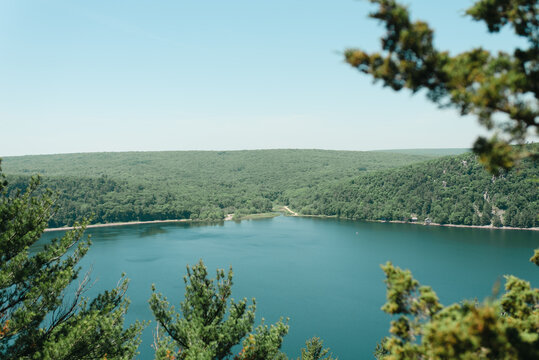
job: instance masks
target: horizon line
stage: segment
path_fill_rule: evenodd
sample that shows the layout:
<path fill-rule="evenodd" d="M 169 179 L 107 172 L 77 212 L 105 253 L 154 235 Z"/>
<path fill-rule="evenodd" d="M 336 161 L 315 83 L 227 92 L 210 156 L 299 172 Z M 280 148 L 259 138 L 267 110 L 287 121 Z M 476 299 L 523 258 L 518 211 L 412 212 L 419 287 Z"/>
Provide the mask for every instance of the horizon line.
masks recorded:
<path fill-rule="evenodd" d="M 311 148 L 267 148 L 245 149 L 200 149 L 178 150 L 126 150 L 92 151 L 69 152 L 49 153 L 41 153 L 17 155 L 0 155 L 0 159 L 5 158 L 33 156 L 71 155 L 82 154 L 94 154 L 117 153 L 135 153 L 182 152 L 231 152 L 254 151 L 265 151 L 288 150 L 309 150 L 328 151 L 351 152 L 376 152 L 405 151 L 436 150 L 464 150 L 471 151 L 472 149 L 468 147 L 428 147 L 422 148 L 419 147 L 415 148 L 394 148 L 390 149 L 386 148 L 381 149 L 361 150 L 337 149 Z"/>

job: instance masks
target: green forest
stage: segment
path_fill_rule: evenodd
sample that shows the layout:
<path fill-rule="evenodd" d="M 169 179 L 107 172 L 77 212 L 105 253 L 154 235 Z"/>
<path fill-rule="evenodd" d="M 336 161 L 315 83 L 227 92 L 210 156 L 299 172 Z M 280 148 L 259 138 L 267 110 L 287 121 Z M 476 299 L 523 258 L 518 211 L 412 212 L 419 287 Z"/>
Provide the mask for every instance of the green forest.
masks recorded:
<path fill-rule="evenodd" d="M 465 154 L 458 156 L 450 156 L 401 168 L 370 173 L 344 180 L 328 187 L 318 186 L 310 191 L 304 189 L 287 193 L 290 206 L 305 215 L 327 215 L 350 219 L 367 220 L 430 221 L 441 224 L 505 226 L 527 228 L 536 226 L 539 211 L 537 178 L 538 174 L 537 164 L 531 160 L 523 161 L 518 169 L 496 176 L 487 173 L 472 154 Z"/>
<path fill-rule="evenodd" d="M 84 217 L 91 217 L 91 223 L 102 223 L 178 219 L 220 221 L 228 214 L 235 214 L 236 219 L 249 214 L 269 213 L 277 205 L 287 205 L 302 215 L 336 216 L 349 219 L 372 220 L 431 221 L 443 224 L 486 225 L 520 227 L 536 227 L 538 211 L 537 168 L 533 161 L 524 161 L 519 168 L 496 177 L 488 174 L 477 161 L 475 156 L 460 149 L 357 152 L 353 151 L 291 150 L 147 152 L 97 153 L 6 157 L 3 162 L 9 185 L 9 193 L 25 189 L 32 175 L 41 174 L 44 188 L 50 188 L 56 195 L 57 211 L 49 222 L 50 227 L 70 225 Z"/>
<path fill-rule="evenodd" d="M 281 202 L 284 190 L 307 188 L 355 176 L 364 172 L 386 169 L 425 160 L 436 156 L 383 153 L 310 150 L 261 150 L 257 151 L 212 151 L 99 153 L 11 157 L 4 158 L 3 165 L 11 190 L 24 188 L 32 175 L 41 173 L 43 188 L 49 188 L 58 194 L 57 204 L 59 209 L 49 223 L 51 227 L 70 225 L 77 219 L 92 215 L 92 223 L 101 223 L 174 219 L 213 220 L 222 220 L 226 214 L 252 214 L 270 212 L 274 203 Z"/>

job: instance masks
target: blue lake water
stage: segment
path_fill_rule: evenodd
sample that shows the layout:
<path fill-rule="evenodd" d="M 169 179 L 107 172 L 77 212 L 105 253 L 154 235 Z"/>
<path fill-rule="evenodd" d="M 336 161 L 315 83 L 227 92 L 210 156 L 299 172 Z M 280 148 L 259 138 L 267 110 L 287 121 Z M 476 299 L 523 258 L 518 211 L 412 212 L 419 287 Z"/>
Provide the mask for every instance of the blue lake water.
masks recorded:
<path fill-rule="evenodd" d="M 234 268 L 233 298 L 255 297 L 257 301 L 257 325 L 263 316 L 268 324 L 289 316 L 290 331 L 285 340 L 282 350 L 295 359 L 305 341 L 312 336 L 320 336 L 335 355 L 344 360 L 371 358 L 376 343 L 388 332 L 390 317 L 379 310 L 385 301 L 384 277 L 379 265 L 389 260 L 400 267 L 410 269 L 421 284 L 433 286 L 444 305 L 465 299 L 484 298 L 491 294 L 494 283 L 505 274 L 512 274 L 532 282 L 535 287 L 539 287 L 539 269 L 528 260 L 539 243 L 538 232 L 527 231 L 450 228 L 402 224 L 358 222 L 330 219 L 282 217 L 208 225 L 180 223 L 139 225 L 88 229 L 94 243 L 82 263 L 84 269 L 92 267 L 92 279 L 97 281 L 87 295 L 91 295 L 115 285 L 124 271 L 131 280 L 128 292 L 131 303 L 126 322 L 153 319 L 148 304 L 152 283 L 175 305 L 183 299 L 185 266 L 203 260 L 214 278 L 215 268 Z M 144 334 L 139 359 L 153 359 L 153 351 L 150 346 L 155 322 L 151 322 Z M 62 233 L 44 234 L 44 241 Z"/>

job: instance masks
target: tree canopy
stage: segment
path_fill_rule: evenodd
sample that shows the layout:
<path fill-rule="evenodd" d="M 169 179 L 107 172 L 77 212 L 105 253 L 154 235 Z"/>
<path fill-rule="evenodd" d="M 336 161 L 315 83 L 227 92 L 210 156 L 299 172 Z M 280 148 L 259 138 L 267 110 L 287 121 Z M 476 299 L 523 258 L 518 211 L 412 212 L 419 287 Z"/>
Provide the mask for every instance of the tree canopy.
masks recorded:
<path fill-rule="evenodd" d="M 202 260 L 193 267 L 187 266 L 187 274 L 184 278 L 185 288 L 185 299 L 180 305 L 180 314 L 172 307 L 166 297 L 152 289 L 153 293 L 149 301 L 151 309 L 158 323 L 155 334 L 154 346 L 156 353 L 156 359 L 217 360 L 225 359 L 246 360 L 288 360 L 287 356 L 280 351 L 284 336 L 288 333 L 289 327 L 282 319 L 268 327 L 263 322 L 253 330 L 256 306 L 254 298 L 251 305 L 247 305 L 247 299 L 242 299 L 237 302 L 231 299 L 233 280 L 232 267 L 227 273 L 222 269 L 217 270 L 215 279 L 209 279 L 207 269 Z M 333 360 L 328 349 L 324 349 L 321 340 L 315 337 L 307 341 L 299 360 Z M 233 347 L 241 343 L 242 349 L 233 356 Z M 158 330 L 163 329 L 164 333 Z"/>
<path fill-rule="evenodd" d="M 459 156 L 447 157 L 396 169 L 369 173 L 333 184 L 313 186 L 309 191 L 299 190 L 289 190 L 287 194 L 290 207 L 301 214 L 310 215 L 325 215 L 358 220 L 413 221 L 423 222 L 427 218 L 436 223 L 462 225 L 486 225 L 528 228 L 537 226 L 537 215 L 539 211 L 539 191 L 536 180 L 539 176 L 537 164 L 529 159 L 523 159 L 517 169 L 494 176 L 486 172 L 473 154 L 465 154 Z"/>
<path fill-rule="evenodd" d="M 138 322 L 124 328 L 124 316 L 128 307 L 128 300 L 124 297 L 128 284 L 127 279 L 123 278 L 119 281 L 118 286 L 91 299 L 83 295 L 89 284 L 89 274 L 79 277 L 81 269 L 76 265 L 86 253 L 91 242 L 83 237 L 85 223 L 80 224 L 72 231 L 44 246 L 42 250 L 30 252 L 30 247 L 38 242 L 54 209 L 54 202 L 51 193 L 35 195 L 40 182 L 39 177 L 34 177 L 24 193 L 18 192 L 8 197 L 6 189 L 7 184 L 0 169 L 0 358 L 5 359 L 102 359 L 131 359 L 136 354 L 142 325 Z"/>
<path fill-rule="evenodd" d="M 387 301 L 381 310 L 394 316 L 395 320 L 391 321 L 390 336 L 384 338 L 375 351 L 375 356 L 378 360 L 417 359 L 427 358 L 432 360 L 447 359 L 539 359 L 539 289 L 532 288 L 529 282 L 510 276 L 505 276 L 505 291 L 499 299 L 495 288 L 493 298 L 480 302 L 467 300 L 444 307 L 439 301 L 434 291 L 429 286 L 422 286 L 412 276 L 411 272 L 394 266 L 389 262 L 382 267 L 386 275 Z M 538 250 L 530 260 L 537 263 Z"/>
<path fill-rule="evenodd" d="M 176 219 L 211 220 L 221 220 L 228 214 L 242 215 L 271 212 L 274 204 L 280 204 L 284 192 L 291 189 L 305 188 L 381 169 L 386 169 L 434 158 L 440 155 L 375 152 L 310 150 L 253 150 L 249 151 L 195 151 L 68 154 L 14 157 L 5 158 L 4 164 L 11 190 L 24 189 L 33 173 L 41 173 L 43 185 L 58 193 L 59 207 L 49 224 L 50 228 L 73 224 L 77 219 L 92 216 L 92 221 L 98 223 Z"/>
<path fill-rule="evenodd" d="M 394 0 L 369 0 L 379 7 L 369 16 L 385 24 L 386 33 L 381 40 L 382 51 L 370 54 L 358 49 L 348 49 L 345 53 L 346 61 L 361 72 L 371 75 L 375 81 L 379 81 L 397 91 L 407 87 L 414 93 L 425 89 L 427 98 L 443 107 L 456 107 L 462 115 L 474 114 L 487 129 L 497 129 L 496 135 L 488 139 L 479 136 L 474 145 L 474 149 L 488 169 L 493 173 L 512 168 L 519 158 L 530 156 L 537 158 L 537 151 L 531 152 L 509 146 L 513 141 L 522 144 L 526 141 L 528 130 L 539 134 L 537 118 L 539 113 L 538 95 L 539 91 L 539 6 L 537 0 L 479 0 L 465 12 L 474 20 L 485 22 L 490 32 L 497 32 L 506 25 L 510 25 L 517 36 L 524 37 L 529 47 L 512 49 L 494 54 L 482 48 L 478 48 L 452 56 L 446 51 L 442 51 L 433 46 L 434 32 L 425 21 L 411 21 L 408 9 Z"/>
<path fill-rule="evenodd" d="M 49 222 L 50 228 L 71 225 L 76 220 L 93 214 L 93 222 L 100 223 L 173 219 L 222 220 L 225 214 L 234 213 L 237 219 L 246 214 L 269 213 L 275 205 L 289 205 L 294 211 L 307 215 L 325 215 L 364 220 L 406 220 L 417 216 L 419 222 L 428 217 L 435 222 L 468 225 L 487 225 L 519 227 L 534 227 L 539 206 L 538 189 L 532 179 L 538 177 L 537 164 L 530 159 L 524 159 L 519 163 L 517 171 L 502 172 L 494 178 L 482 168 L 473 154 L 468 153 L 457 156 L 441 157 L 432 150 L 414 151 L 410 154 L 387 152 L 356 152 L 305 150 L 276 150 L 272 151 L 206 152 L 165 152 L 51 155 L 8 158 L 5 163 L 9 182 L 8 191 L 25 190 L 30 178 L 29 173 L 43 171 L 42 182 L 58 194 L 58 208 Z M 438 159 L 427 161 L 435 155 Z"/>

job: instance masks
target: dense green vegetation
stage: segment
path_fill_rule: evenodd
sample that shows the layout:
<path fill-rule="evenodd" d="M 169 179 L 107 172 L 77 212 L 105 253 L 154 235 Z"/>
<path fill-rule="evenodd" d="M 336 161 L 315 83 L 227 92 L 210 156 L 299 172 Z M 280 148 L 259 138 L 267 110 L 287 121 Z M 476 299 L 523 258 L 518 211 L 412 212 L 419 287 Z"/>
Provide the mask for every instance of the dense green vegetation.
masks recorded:
<path fill-rule="evenodd" d="M 365 174 L 328 187 L 320 186 L 307 190 L 302 189 L 294 192 L 287 192 L 290 206 L 305 215 L 328 215 L 352 219 L 375 220 L 394 220 L 409 221 L 416 217 L 419 222 L 428 218 L 434 222 L 444 224 L 485 225 L 521 227 L 536 227 L 539 210 L 539 195 L 537 181 L 539 174 L 536 163 L 530 160 L 522 162 L 519 168 L 496 177 L 486 172 L 471 153 L 458 156 L 446 157 L 397 169 Z"/>
<path fill-rule="evenodd" d="M 55 239 L 36 254 L 31 254 L 28 248 L 40 239 L 52 210 L 52 200 L 49 194 L 34 195 L 40 181 L 34 178 L 24 193 L 8 196 L 4 177 L 0 169 L 0 358 L 7 360 L 32 359 L 55 360 L 66 359 L 132 359 L 137 352 L 143 324 L 137 323 L 124 326 L 124 316 L 130 304 L 124 296 L 128 286 L 128 279 L 122 278 L 116 287 L 104 292 L 92 299 L 83 295 L 91 285 L 88 272 L 82 277 L 78 263 L 89 249 L 90 241 L 83 236 L 84 227 L 65 233 L 61 238 Z"/>
<path fill-rule="evenodd" d="M 437 155 L 413 155 L 378 152 L 325 151 L 321 150 L 258 150 L 260 151 L 186 152 L 143 152 L 75 154 L 12 157 L 5 158 L 4 167 L 12 189 L 25 187 L 31 174 L 41 173 L 44 186 L 58 193 L 58 210 L 49 223 L 53 227 L 71 224 L 77 219 L 93 214 L 93 222 L 98 223 L 141 220 L 190 219 L 221 220 L 227 214 L 234 213 L 239 216 L 247 214 L 271 212 L 274 202 L 280 202 L 284 191 L 292 189 L 306 189 L 371 171 L 391 168 L 432 158 Z"/>
<path fill-rule="evenodd" d="M 38 172 L 42 174 L 44 185 L 58 194 L 58 209 L 48 224 L 52 227 L 69 225 L 78 219 L 92 215 L 94 223 L 174 219 L 221 220 L 228 214 L 234 214 L 235 220 L 250 214 L 270 213 L 275 204 L 286 204 L 302 215 L 321 215 L 364 220 L 430 220 L 440 224 L 486 225 L 520 227 L 536 227 L 539 210 L 536 163 L 531 160 L 523 161 L 518 169 L 496 176 L 489 175 L 470 153 L 424 161 L 446 151 L 425 150 L 422 155 L 386 152 L 353 152 L 310 150 L 269 150 L 265 151 L 110 153 L 33 156 L 6 158 L 6 165 L 11 191 L 26 188 L 31 174 Z"/>
<path fill-rule="evenodd" d="M 434 359 L 537 359 L 539 355 L 539 289 L 531 287 L 529 282 L 510 275 L 505 276 L 505 290 L 499 298 L 496 289 L 493 297 L 482 302 L 466 300 L 456 304 L 444 306 L 440 303 L 436 294 L 429 286 L 422 286 L 412 276 L 410 270 L 403 270 L 388 263 L 382 267 L 386 275 L 387 301 L 381 309 L 394 317 L 389 330 L 390 336 L 385 337 L 375 350 L 374 354 L 377 360 Z M 539 264 L 539 253 L 537 249 L 530 261 Z"/>

